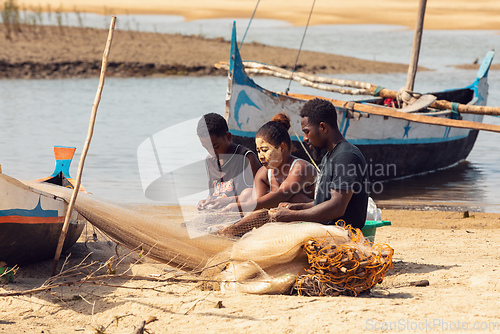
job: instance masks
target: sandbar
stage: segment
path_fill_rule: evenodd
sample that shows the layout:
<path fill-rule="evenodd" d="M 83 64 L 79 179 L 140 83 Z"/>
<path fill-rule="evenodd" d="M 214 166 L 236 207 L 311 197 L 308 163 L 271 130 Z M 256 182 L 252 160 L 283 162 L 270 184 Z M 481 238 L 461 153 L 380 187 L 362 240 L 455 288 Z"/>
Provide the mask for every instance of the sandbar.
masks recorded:
<path fill-rule="evenodd" d="M 89 12 L 109 15 L 132 14 L 153 14 L 176 15 L 182 16 L 187 20 L 222 18 L 250 18 L 258 1 L 240 0 L 236 1 L 218 0 L 198 0 L 176 1 L 150 0 L 139 1 L 127 0 L 109 0 L 104 3 L 98 0 L 67 0 L 63 2 L 56 0 L 25 0 L 21 2 L 23 8 L 31 9 L 72 11 Z M 357 0 L 355 1 L 316 1 L 310 21 L 310 25 L 341 24 L 373 24 L 398 25 L 414 29 L 420 1 L 382 0 Z M 500 29 L 500 2 L 493 0 L 435 0 L 427 2 L 424 29 L 477 29 L 496 30 Z M 304 26 L 307 22 L 313 1 L 296 0 L 266 0 L 259 3 L 254 18 L 283 20 L 297 26 Z"/>

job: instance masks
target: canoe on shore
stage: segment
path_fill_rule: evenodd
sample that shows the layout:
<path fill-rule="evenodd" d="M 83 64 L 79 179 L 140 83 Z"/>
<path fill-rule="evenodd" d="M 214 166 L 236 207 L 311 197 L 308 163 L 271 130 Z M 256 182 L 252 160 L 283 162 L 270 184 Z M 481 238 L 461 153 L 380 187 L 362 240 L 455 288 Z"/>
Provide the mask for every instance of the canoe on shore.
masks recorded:
<path fill-rule="evenodd" d="M 67 202 L 63 199 L 48 193 L 34 189 L 15 179 L 0 172 L 0 261 L 6 262 L 10 266 L 26 264 L 48 259 L 54 256 L 67 211 Z M 63 187 L 72 188 L 71 179 L 64 176 L 68 175 L 69 167 L 75 148 L 55 147 L 56 161 L 56 167 L 53 176 L 46 178 L 50 183 Z M 67 250 L 77 241 L 85 225 L 85 219 L 74 210 L 71 215 L 69 227 L 63 249 Z M 67 153 L 64 159 L 58 159 L 58 153 Z"/>

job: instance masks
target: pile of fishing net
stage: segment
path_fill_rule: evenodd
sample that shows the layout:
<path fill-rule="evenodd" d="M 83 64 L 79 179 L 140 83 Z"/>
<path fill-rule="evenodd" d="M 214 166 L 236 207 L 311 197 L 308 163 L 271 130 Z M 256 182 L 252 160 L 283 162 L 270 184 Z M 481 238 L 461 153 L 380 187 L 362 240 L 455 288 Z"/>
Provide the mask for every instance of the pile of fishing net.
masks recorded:
<path fill-rule="evenodd" d="M 344 244 L 337 244 L 327 237 L 320 239 L 312 238 L 305 242 L 303 248 L 308 258 L 309 268 L 305 269 L 305 273 L 299 274 L 294 288 L 298 291 L 298 295 L 317 296 L 328 296 L 349 295 L 356 296 L 362 292 L 367 291 L 377 284 L 381 283 L 386 274 L 392 267 L 393 248 L 385 244 L 373 244 L 366 240 L 360 230 L 354 230 L 346 225 L 350 241 Z"/>
<path fill-rule="evenodd" d="M 268 210 L 260 210 L 241 217 L 241 213 L 200 212 L 194 207 L 161 207 L 155 206 L 127 207 L 102 200 L 88 194 L 79 194 L 74 207 L 82 215 L 93 225 L 101 230 L 117 243 L 133 250 L 138 250 L 144 255 L 180 269 L 200 274 L 200 281 L 207 280 L 215 282 L 214 287 L 226 291 L 263 294 L 290 293 L 313 296 L 342 294 L 355 296 L 380 282 L 391 267 L 393 250 L 388 245 L 372 244 L 364 238 L 360 231 L 341 226 L 328 226 L 316 223 L 272 223 Z M 47 184 L 31 183 L 27 185 L 70 201 L 72 190 Z"/>
<path fill-rule="evenodd" d="M 386 244 L 374 244 L 365 239 L 360 230 L 355 230 L 348 226 L 327 226 L 315 223 L 269 223 L 246 234 L 233 245 L 230 257 L 219 277 L 221 284 L 221 290 L 263 294 L 280 293 L 296 293 L 309 296 L 331 296 L 346 295 L 355 296 L 381 282 L 392 265 L 393 249 Z"/>

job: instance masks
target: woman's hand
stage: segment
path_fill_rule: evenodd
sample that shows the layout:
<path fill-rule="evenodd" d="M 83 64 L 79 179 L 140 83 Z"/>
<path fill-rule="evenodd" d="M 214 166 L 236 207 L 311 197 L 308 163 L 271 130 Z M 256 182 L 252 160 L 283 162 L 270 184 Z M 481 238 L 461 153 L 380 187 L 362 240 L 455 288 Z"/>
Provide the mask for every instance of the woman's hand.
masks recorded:
<path fill-rule="evenodd" d="M 221 212 L 236 212 L 240 211 L 239 207 L 237 203 L 233 203 L 229 204 L 222 209 Z"/>

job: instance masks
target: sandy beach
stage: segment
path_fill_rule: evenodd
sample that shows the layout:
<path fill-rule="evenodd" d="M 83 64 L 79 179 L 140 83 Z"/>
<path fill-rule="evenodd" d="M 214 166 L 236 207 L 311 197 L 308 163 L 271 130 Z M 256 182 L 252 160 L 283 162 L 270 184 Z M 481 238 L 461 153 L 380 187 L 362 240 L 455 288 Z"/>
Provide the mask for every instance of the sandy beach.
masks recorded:
<path fill-rule="evenodd" d="M 205 1 L 201 0 L 175 1 L 148 0 L 139 2 L 128 0 L 109 0 L 104 3 L 97 0 L 84 1 L 80 0 L 69 0 L 62 2 L 54 0 L 45 1 L 31 0 L 25 0 L 21 3 L 27 8 L 45 8 L 49 5 L 52 11 L 60 8 L 65 11 L 73 11 L 92 12 L 109 15 L 128 14 L 136 13 L 141 14 L 162 14 L 183 16 L 187 20 L 234 17 L 235 18 L 250 18 L 258 2 L 254 0 L 245 0 L 231 1 L 219 0 Z M 419 1 L 415 0 L 409 1 L 383 0 L 376 1 L 364 0 L 354 1 L 316 1 L 310 24 L 314 25 L 323 24 L 385 24 L 405 26 L 414 29 L 417 9 Z M 488 0 L 478 0 L 474 1 L 462 0 L 436 0 L 427 2 L 424 29 L 500 29 L 500 22 L 497 18 L 500 14 L 500 2 Z M 259 3 L 255 18 L 283 20 L 299 26 L 305 26 L 313 2 L 300 0 L 267 0 Z"/>
<path fill-rule="evenodd" d="M 110 277 L 91 282 L 57 288 L 26 296 L 0 297 L 0 333 L 136 333 L 143 320 L 158 319 L 145 325 L 149 333 L 252 333 L 264 331 L 271 333 L 358 333 L 367 331 L 382 332 L 473 332 L 498 333 L 500 329 L 497 306 L 500 289 L 500 258 L 498 254 L 500 214 L 471 213 L 471 217 L 465 219 L 462 212 L 383 210 L 382 217 L 391 221 L 393 225 L 378 229 L 375 242 L 388 244 L 394 248 L 393 268 L 382 283 L 373 288 L 371 294 L 354 297 L 304 297 L 285 295 L 254 295 L 202 290 L 199 283 L 188 281 L 192 276 L 180 273 L 177 281 L 166 280 L 175 276 L 170 266 L 145 259 L 140 260 L 137 255 L 126 257 L 127 252 L 120 248 L 121 260 L 116 260 L 112 266 L 117 275 L 125 273 L 126 278 Z M 89 226 L 89 237 L 83 236 L 73 248 L 66 268 L 79 263 L 91 252 L 85 263 L 93 261 L 101 265 L 115 255 L 115 245 L 99 234 L 96 242 L 91 237 L 92 230 Z M 50 277 L 52 260 L 20 268 L 13 283 L 0 285 L 0 294 L 20 292 L 39 287 Z M 411 286 L 410 283 L 428 279 L 429 286 Z M 77 279 L 68 276 L 66 282 Z M 107 274 L 105 269 L 98 274 Z"/>
<path fill-rule="evenodd" d="M 83 283 L 75 275 L 64 278 L 67 285 L 24 295 L 26 291 L 43 286 L 50 277 L 52 260 L 19 267 L 13 282 L 0 281 L 0 333 L 244 333 L 294 333 L 427 332 L 500 333 L 499 301 L 500 289 L 500 214 L 473 212 L 465 219 L 463 211 L 415 210 L 395 210 L 383 209 L 382 219 L 391 221 L 392 225 L 378 229 L 375 242 L 390 245 L 394 250 L 393 267 L 382 283 L 373 288 L 371 293 L 355 297 L 304 297 L 285 295 L 256 295 L 203 290 L 197 276 L 174 270 L 169 266 L 132 253 L 110 241 L 98 230 L 94 240 L 92 226 L 88 226 L 78 243 L 61 257 L 59 268 L 70 253 L 65 269 L 77 265 L 87 274 L 102 275 L 100 279 Z M 0 78 L 28 78 L 97 77 L 107 31 L 87 28 L 83 29 L 64 27 L 64 34 L 56 27 L 38 27 L 7 39 L 0 24 Z M 109 76 L 182 75 L 226 75 L 213 69 L 213 64 L 227 58 L 230 44 L 226 41 L 187 36 L 117 31 L 108 67 Z M 226 17 L 250 17 L 257 1 L 188 1 L 180 2 L 153 0 L 138 2 L 124 0 L 96 1 L 66 0 L 62 5 L 65 11 L 79 10 L 109 15 L 135 13 L 180 15 L 189 20 Z M 361 0 L 339 2 L 317 1 L 312 24 L 386 24 L 400 25 L 413 29 L 418 1 Z M 500 29 L 500 1 L 441 0 L 428 2 L 425 29 Z M 299 64 L 304 71 L 315 73 L 386 73 L 390 71 L 407 72 L 407 65 L 368 61 L 328 54 L 303 51 Z M 304 25 L 310 10 L 310 2 L 269 0 L 262 2 L 255 17 L 285 20 L 295 25 Z M 249 59 L 258 54 L 261 61 L 285 67 L 293 66 L 296 50 L 270 47 L 254 43 L 244 47 Z M 61 1 L 25 1 L 21 4 L 27 8 L 50 7 L 53 11 L 61 6 Z M 412 281 L 429 280 L 429 286 L 413 286 Z M 108 269 L 107 262 L 114 255 L 115 259 Z M 335 64 L 326 69 L 323 64 Z"/>

